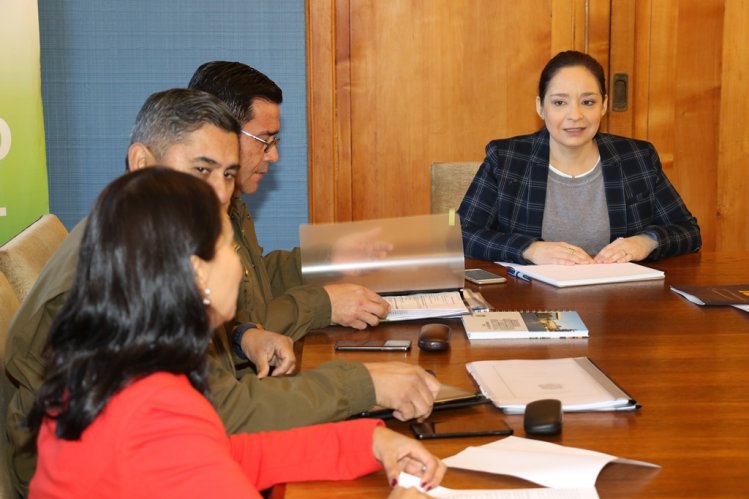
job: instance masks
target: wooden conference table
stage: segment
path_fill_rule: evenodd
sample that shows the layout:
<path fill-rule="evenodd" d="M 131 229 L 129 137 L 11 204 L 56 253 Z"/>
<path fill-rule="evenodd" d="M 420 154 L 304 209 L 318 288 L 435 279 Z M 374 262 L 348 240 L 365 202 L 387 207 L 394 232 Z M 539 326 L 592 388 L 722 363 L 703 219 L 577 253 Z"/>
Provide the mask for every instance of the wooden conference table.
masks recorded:
<path fill-rule="evenodd" d="M 666 272 L 665 281 L 601 285 L 559 289 L 536 281 L 529 283 L 509 277 L 507 283 L 480 287 L 482 294 L 496 309 L 577 309 L 590 331 L 589 339 L 553 340 L 494 340 L 468 343 L 459 320 L 451 319 L 384 324 L 363 332 L 334 327 L 311 333 L 304 339 L 301 363 L 306 370 L 331 359 L 411 362 L 434 371 L 441 381 L 466 388 L 475 387 L 464 366 L 473 360 L 534 359 L 588 356 L 643 406 L 639 411 L 626 413 L 589 413 L 565 414 L 562 434 L 542 440 L 659 464 L 661 470 L 615 463 L 605 467 L 595 484 L 600 497 L 749 497 L 749 313 L 730 307 L 699 307 L 670 291 L 669 285 L 749 284 L 749 253 L 697 253 L 645 264 Z M 273 497 L 299 498 L 332 497 L 386 497 L 389 490 L 383 471 L 352 481 L 293 483 L 274 489 Z M 454 489 L 525 488 L 537 485 L 515 478 L 450 468 L 442 484 Z M 413 340 L 414 349 L 406 353 L 334 352 L 334 340 L 369 337 Z M 451 349 L 444 353 L 425 353 L 415 347 L 420 326 L 428 322 L 442 322 L 452 326 Z M 516 436 L 525 436 L 521 416 L 507 416 L 489 404 L 434 413 L 430 419 L 502 418 L 513 428 Z M 498 437 L 426 441 L 425 445 L 439 457 L 451 456 L 469 445 L 484 445 Z M 466 267 L 483 267 L 505 276 L 504 269 L 488 262 L 469 260 Z M 387 426 L 410 435 L 407 424 L 391 420 Z"/>

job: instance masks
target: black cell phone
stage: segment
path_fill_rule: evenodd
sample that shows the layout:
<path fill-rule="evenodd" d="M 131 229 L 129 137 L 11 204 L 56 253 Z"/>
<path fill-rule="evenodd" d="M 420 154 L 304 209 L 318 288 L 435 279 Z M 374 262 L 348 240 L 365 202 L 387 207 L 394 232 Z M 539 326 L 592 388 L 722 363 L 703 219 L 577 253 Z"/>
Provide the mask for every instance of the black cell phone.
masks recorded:
<path fill-rule="evenodd" d="M 448 420 L 431 422 L 415 423 L 410 424 L 413 434 L 419 439 L 454 438 L 463 437 L 486 436 L 501 436 L 512 435 L 513 431 L 504 421 L 499 420 L 491 421 L 482 421 L 478 424 L 464 419 L 460 419 L 452 421 Z"/>
<path fill-rule="evenodd" d="M 411 340 L 338 340 L 335 344 L 335 349 L 341 351 L 408 351 L 411 347 Z"/>
<path fill-rule="evenodd" d="M 501 283 L 506 282 L 506 278 L 482 269 L 465 269 L 465 280 L 474 283 L 482 285 L 482 284 L 486 284 Z"/>

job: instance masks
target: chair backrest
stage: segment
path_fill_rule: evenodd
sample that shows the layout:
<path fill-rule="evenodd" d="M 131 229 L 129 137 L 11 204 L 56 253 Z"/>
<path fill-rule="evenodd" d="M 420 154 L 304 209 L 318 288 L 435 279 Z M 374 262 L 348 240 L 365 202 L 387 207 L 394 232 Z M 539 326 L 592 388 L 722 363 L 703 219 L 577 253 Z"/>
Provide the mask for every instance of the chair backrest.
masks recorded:
<path fill-rule="evenodd" d="M 13 498 L 17 497 L 11 487 L 6 452 L 6 435 L 5 431 L 7 407 L 14 389 L 5 372 L 4 361 L 4 351 L 8 328 L 10 322 L 20 304 L 17 296 L 4 274 L 0 271 L 0 444 L 0 491 L 0 499 Z"/>
<path fill-rule="evenodd" d="M 20 302 L 14 290 L 4 274 L 0 271 L 0 364 L 4 356 L 5 341 L 8 329 L 11 320 L 16 311 L 20 307 Z"/>
<path fill-rule="evenodd" d="M 49 214 L 43 216 L 0 248 L 0 271 L 4 273 L 15 290 L 20 302 L 24 299 L 49 259 L 65 239 L 68 233 L 65 227 L 55 215 Z"/>
<path fill-rule="evenodd" d="M 479 162 L 440 162 L 431 164 L 431 213 L 445 213 L 452 209 L 457 209 L 461 202 L 481 163 Z"/>

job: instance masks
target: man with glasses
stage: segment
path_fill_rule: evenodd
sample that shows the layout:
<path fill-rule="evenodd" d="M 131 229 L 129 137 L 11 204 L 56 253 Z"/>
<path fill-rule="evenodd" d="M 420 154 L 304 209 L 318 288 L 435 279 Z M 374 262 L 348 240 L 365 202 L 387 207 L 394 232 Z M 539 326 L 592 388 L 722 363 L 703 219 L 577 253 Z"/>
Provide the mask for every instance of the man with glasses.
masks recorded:
<path fill-rule="evenodd" d="M 236 183 L 236 192 L 229 211 L 235 231 L 235 237 L 245 269 L 245 277 L 239 297 L 237 319 L 239 323 L 261 324 L 265 329 L 282 333 L 296 339 L 302 337 L 308 330 L 335 324 L 361 329 L 378 324 L 387 314 L 389 306 L 383 298 L 365 287 L 353 284 L 334 284 L 322 286 L 302 286 L 301 269 L 301 256 L 299 248 L 288 251 L 273 251 L 264 256 L 258 243 L 252 217 L 239 196 L 256 192 L 271 163 L 275 163 L 279 158 L 278 146 L 280 126 L 281 89 L 263 73 L 239 62 L 215 61 L 199 66 L 188 86 L 214 94 L 226 103 L 242 126 L 240 141 L 240 168 Z M 247 326 L 240 326 L 233 334 L 237 347 L 241 345 Z"/>

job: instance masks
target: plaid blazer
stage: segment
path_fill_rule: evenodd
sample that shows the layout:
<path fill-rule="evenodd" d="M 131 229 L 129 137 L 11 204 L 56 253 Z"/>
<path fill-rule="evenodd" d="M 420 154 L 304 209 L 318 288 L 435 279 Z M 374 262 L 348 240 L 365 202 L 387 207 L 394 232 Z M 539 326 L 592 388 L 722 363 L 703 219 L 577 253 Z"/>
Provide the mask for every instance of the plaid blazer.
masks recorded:
<path fill-rule="evenodd" d="M 540 240 L 545 203 L 549 158 L 549 133 L 545 128 L 533 134 L 492 141 L 486 146 L 486 157 L 467 191 L 458 211 L 461 222 L 464 248 L 466 257 L 495 261 L 529 263 L 521 255 L 532 242 Z M 647 258 L 653 260 L 699 250 L 701 246 L 700 230 L 695 217 L 691 214 L 663 171 L 656 149 L 648 142 L 600 133 L 595 136 L 599 150 L 610 223 L 610 240 L 646 233 L 657 238 L 658 246 Z"/>

